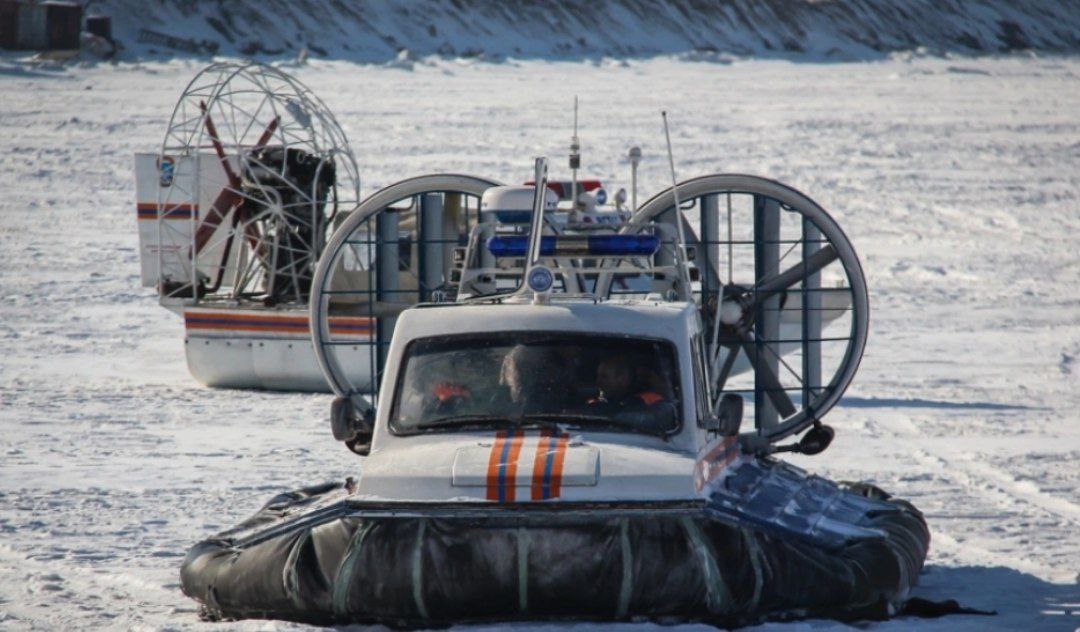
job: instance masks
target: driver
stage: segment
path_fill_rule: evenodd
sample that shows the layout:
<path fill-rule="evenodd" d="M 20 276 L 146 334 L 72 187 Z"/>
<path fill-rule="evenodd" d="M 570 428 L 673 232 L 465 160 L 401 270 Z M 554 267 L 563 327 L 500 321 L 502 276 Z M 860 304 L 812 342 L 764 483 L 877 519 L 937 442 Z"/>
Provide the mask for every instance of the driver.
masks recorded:
<path fill-rule="evenodd" d="M 668 422 L 673 419 L 675 412 L 674 405 L 669 398 L 662 394 L 656 386 L 660 380 L 653 372 L 645 368 L 635 368 L 635 362 L 625 355 L 613 355 L 603 360 L 598 364 L 596 382 L 599 392 L 598 396 L 587 401 L 588 407 L 602 410 L 611 415 L 616 419 L 646 430 L 657 428 L 670 428 Z"/>

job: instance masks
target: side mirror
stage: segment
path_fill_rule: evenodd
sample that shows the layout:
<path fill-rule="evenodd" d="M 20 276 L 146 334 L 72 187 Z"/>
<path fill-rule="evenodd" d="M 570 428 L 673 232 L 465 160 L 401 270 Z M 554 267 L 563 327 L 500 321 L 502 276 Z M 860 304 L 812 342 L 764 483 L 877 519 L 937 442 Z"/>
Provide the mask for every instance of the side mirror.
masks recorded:
<path fill-rule="evenodd" d="M 744 400 L 740 395 L 730 393 L 725 395 L 721 398 L 718 408 L 718 415 L 705 420 L 705 430 L 716 432 L 724 436 L 732 436 L 737 435 L 741 426 L 743 416 Z"/>
<path fill-rule="evenodd" d="M 807 455 L 815 455 L 821 453 L 828 447 L 835 436 L 835 429 L 816 421 L 813 426 L 806 432 L 798 442 L 773 448 L 772 452 L 792 452 Z"/>
<path fill-rule="evenodd" d="M 797 451 L 802 454 L 807 455 L 814 455 L 822 452 L 828 447 L 835 436 L 835 430 L 829 426 L 817 423 L 807 431 L 797 444 Z"/>
<path fill-rule="evenodd" d="M 360 455 L 367 455 L 370 451 L 374 427 L 374 408 L 368 407 L 364 410 L 358 410 L 352 398 L 342 396 L 334 398 L 331 408 L 331 427 L 333 435 L 336 440 L 345 442 L 350 449 Z"/>
<path fill-rule="evenodd" d="M 742 396 L 730 393 L 724 395 L 721 399 L 719 409 L 719 417 L 721 424 L 720 433 L 726 436 L 734 436 L 738 434 L 740 429 L 743 418 L 744 406 L 744 401 Z"/>

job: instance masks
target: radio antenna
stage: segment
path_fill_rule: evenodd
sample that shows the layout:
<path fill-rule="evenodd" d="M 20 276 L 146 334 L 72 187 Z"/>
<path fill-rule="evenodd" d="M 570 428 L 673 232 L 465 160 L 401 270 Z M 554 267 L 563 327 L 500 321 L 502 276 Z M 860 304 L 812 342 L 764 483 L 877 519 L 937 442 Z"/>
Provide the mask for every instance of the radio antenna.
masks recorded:
<path fill-rule="evenodd" d="M 569 163 L 572 173 L 572 177 L 571 212 L 575 214 L 578 209 L 578 197 L 577 174 L 580 167 L 580 144 L 578 136 L 578 98 L 575 94 L 574 99 L 573 133 L 570 150 Z"/>
<path fill-rule="evenodd" d="M 674 199 L 674 213 L 678 243 L 675 249 L 676 264 L 680 274 L 680 283 L 683 287 L 686 296 L 690 296 L 691 289 L 689 275 L 687 267 L 683 221 L 679 196 L 677 179 L 666 111 L 661 112 L 663 122 L 672 183 L 672 188 Z"/>

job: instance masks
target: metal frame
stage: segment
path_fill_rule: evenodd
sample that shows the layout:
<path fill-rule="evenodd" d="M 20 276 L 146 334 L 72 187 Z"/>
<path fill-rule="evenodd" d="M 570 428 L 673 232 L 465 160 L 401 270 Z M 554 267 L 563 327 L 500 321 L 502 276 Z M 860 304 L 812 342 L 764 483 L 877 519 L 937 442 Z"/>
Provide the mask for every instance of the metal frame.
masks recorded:
<path fill-rule="evenodd" d="M 335 395 L 351 398 L 360 410 L 376 405 L 384 358 L 389 345 L 396 315 L 376 309 L 377 304 L 396 303 L 393 299 L 405 291 L 396 289 L 397 266 L 387 266 L 386 261 L 397 261 L 398 238 L 396 212 L 386 212 L 402 200 L 421 199 L 432 193 L 454 193 L 479 198 L 485 190 L 500 183 L 489 179 L 457 174 L 434 174 L 407 179 L 381 189 L 361 202 L 354 212 L 339 225 L 329 240 L 314 273 L 310 305 L 310 317 L 313 346 L 317 361 Z M 330 298 L 336 294 L 367 295 L 367 315 L 377 321 L 376 338 L 370 343 L 344 342 L 335 340 L 329 329 Z M 368 290 L 336 291 L 330 288 L 339 261 L 358 230 L 370 236 L 363 244 L 369 253 Z M 350 378 L 339 363 L 334 350 L 340 344 L 371 345 L 371 383 L 365 388 Z M 439 245 L 460 245 L 471 229 L 472 218 L 466 217 L 465 233 L 449 237 L 444 229 Z M 377 257 L 384 265 L 379 268 L 375 257 L 370 254 L 381 248 L 384 252 Z M 418 233 L 423 233 L 424 219 L 421 215 L 418 219 Z M 422 249 L 429 242 L 418 239 L 414 244 Z M 419 302 L 425 297 L 416 295 L 413 302 Z M 421 287 L 419 293 L 424 294 L 426 289 Z"/>
<path fill-rule="evenodd" d="M 683 201 L 709 199 L 713 196 L 746 195 L 755 197 L 755 237 L 751 242 L 755 248 L 756 283 L 750 288 L 738 288 L 729 278 L 710 309 L 710 277 L 720 278 L 718 269 L 709 269 L 720 246 L 728 246 L 730 270 L 733 245 L 748 243 L 734 239 L 729 218 L 727 239 L 704 233 L 698 241 L 705 249 L 705 257 L 697 259 L 703 280 L 695 291 L 709 330 L 714 333 L 709 361 L 715 406 L 724 393 L 724 382 L 738 351 L 746 353 L 755 369 L 755 416 L 757 434 L 772 443 L 803 430 L 818 421 L 841 397 L 857 371 L 866 342 L 869 318 L 869 300 L 865 281 L 855 249 L 834 219 L 818 203 L 787 185 L 766 178 L 740 174 L 716 174 L 678 183 L 678 198 Z M 851 298 L 851 324 L 848 336 L 832 338 L 814 334 L 814 323 L 820 327 L 820 304 L 816 318 L 809 316 L 821 295 L 820 271 L 835 260 L 840 262 Z M 778 292 L 796 286 L 803 296 L 818 298 L 802 301 L 803 329 L 798 340 L 780 340 L 777 327 L 766 314 L 775 314 Z M 776 217 L 783 211 L 800 213 L 804 234 L 790 244 L 791 249 L 801 244 L 802 265 L 779 272 L 779 247 L 788 243 L 778 238 Z M 779 355 L 771 345 L 796 342 L 802 347 L 804 377 L 798 388 L 777 388 Z M 632 233 L 661 218 L 675 207 L 676 192 L 670 187 L 644 203 L 623 230 Z M 740 310 L 753 307 L 753 316 L 742 313 L 742 338 L 725 341 L 737 351 L 727 353 L 726 362 L 718 363 L 720 342 L 727 327 L 721 323 L 721 312 L 738 298 Z M 844 353 L 828 383 L 821 384 L 821 342 L 846 342 Z M 722 222 L 702 219 L 702 229 L 718 230 Z M 797 407 L 785 392 L 798 390 L 802 395 Z M 725 205 L 707 203 L 710 212 L 727 212 Z"/>
<path fill-rule="evenodd" d="M 209 65 L 189 82 L 174 109 L 159 155 L 189 158 L 195 174 L 189 191 L 176 182 L 159 192 L 158 207 L 159 270 L 163 270 L 164 245 L 182 240 L 163 219 L 184 206 L 190 207 L 189 246 L 176 262 L 188 272 L 185 288 L 159 288 L 162 302 L 179 300 L 190 305 L 211 298 L 237 302 L 265 300 L 283 277 L 290 293 L 273 298 L 278 302 L 305 304 L 306 290 L 335 212 L 350 212 L 359 201 L 360 183 L 357 165 L 344 132 L 326 105 L 302 83 L 279 70 L 263 64 L 226 62 Z M 276 166 L 255 154 L 268 148 L 282 148 L 284 156 L 297 149 L 318 161 L 310 189 L 301 189 L 285 173 L 285 161 Z M 225 184 L 209 210 L 200 207 L 204 184 L 200 179 L 200 163 L 212 150 L 227 176 Z M 334 169 L 334 184 L 321 191 L 319 183 L 328 164 Z M 216 269 L 216 279 L 205 287 L 199 269 Z M 200 260 L 199 252 L 222 252 L 217 264 Z M 222 278 L 230 270 L 232 287 L 222 287 Z M 292 201 L 284 203 L 278 190 L 287 192 Z"/>
<path fill-rule="evenodd" d="M 868 327 L 868 297 L 860 263 L 846 235 L 819 204 L 788 186 L 761 177 L 722 173 L 679 183 L 678 198 L 705 211 L 700 223 L 700 238 L 682 214 L 673 214 L 675 195 L 671 188 L 647 201 L 621 230 L 628 234 L 681 221 L 687 241 L 700 253 L 694 263 L 702 274 L 688 298 L 701 305 L 709 348 L 706 362 L 715 410 L 723 394 L 735 391 L 725 386 L 737 354 L 744 353 L 754 370 L 754 401 L 756 433 L 772 443 L 812 425 L 837 402 L 855 374 L 865 346 Z M 311 304 L 312 333 L 317 359 L 335 393 L 353 398 L 360 409 L 376 405 L 383 363 L 396 314 L 383 309 L 402 293 L 415 292 L 402 305 L 423 301 L 430 293 L 396 288 L 397 266 L 385 264 L 397 260 L 397 214 L 384 212 L 392 205 L 410 197 L 416 200 L 419 263 L 424 264 L 423 236 L 435 225 L 421 217 L 427 194 L 454 190 L 478 197 L 495 182 L 467 176 L 435 175 L 405 180 L 372 195 L 336 230 L 316 271 Z M 344 373 L 332 349 L 339 344 L 329 332 L 329 296 L 341 292 L 330 289 L 332 270 L 352 236 L 366 225 L 368 253 L 378 252 L 385 274 L 374 269 L 369 286 L 369 314 L 378 324 L 372 355 L 371 384 L 359 385 Z M 821 332 L 821 292 L 850 293 L 850 326 L 847 335 L 826 336 Z M 735 239 L 730 216 L 726 218 L 727 237 L 720 236 L 729 207 L 726 198 L 737 195 L 753 197 L 753 239 Z M 780 293 L 794 292 L 802 296 L 800 333 L 780 335 Z M 753 286 L 735 286 L 731 270 L 735 245 L 753 245 L 755 253 Z M 843 344 L 842 356 L 825 385 L 821 373 L 822 342 Z M 609 295 L 615 270 L 622 270 L 620 260 L 612 260 L 594 271 L 598 276 L 595 296 L 602 299 Z M 846 285 L 838 289 L 821 288 L 821 270 L 837 261 Z M 797 238 L 781 238 L 780 221 L 784 213 L 798 213 L 801 232 Z M 801 374 L 781 359 L 781 345 L 798 344 L 802 354 Z M 532 240 L 522 276 L 538 258 L 538 240 Z M 783 269 L 780 263 L 800 245 L 801 263 Z M 796 387 L 784 387 L 781 366 L 800 381 Z M 477 223 L 468 234 L 453 235 L 458 244 L 468 243 L 482 224 Z M 720 315 L 736 308 L 740 316 L 738 323 L 723 323 Z M 719 269 L 724 246 L 728 248 L 726 280 Z M 657 272 L 671 266 L 654 265 L 641 272 Z M 797 405 L 788 391 L 799 393 Z M 662 252 L 655 257 L 661 264 Z"/>

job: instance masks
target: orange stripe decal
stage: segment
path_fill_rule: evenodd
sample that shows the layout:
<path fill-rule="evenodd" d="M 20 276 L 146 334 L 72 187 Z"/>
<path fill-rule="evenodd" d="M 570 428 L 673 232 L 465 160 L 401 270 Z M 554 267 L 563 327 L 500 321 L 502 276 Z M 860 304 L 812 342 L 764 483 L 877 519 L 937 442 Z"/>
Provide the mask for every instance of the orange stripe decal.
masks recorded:
<path fill-rule="evenodd" d="M 285 314 L 263 314 L 250 312 L 185 312 L 185 325 L 188 330 L 248 331 L 306 334 L 310 331 L 308 317 Z M 330 317 L 329 322 L 330 333 L 337 335 L 371 335 L 375 319 L 352 317 Z"/>
<path fill-rule="evenodd" d="M 185 204 L 181 203 L 175 204 L 163 204 L 162 207 L 168 211 L 174 210 L 189 211 L 194 209 L 198 210 L 198 205 Z M 155 202 L 137 202 L 137 210 L 152 210 L 156 212 L 160 206 Z"/>
<path fill-rule="evenodd" d="M 558 437 L 551 474 L 550 489 L 551 498 L 560 498 L 562 472 L 564 459 L 569 437 L 567 434 L 563 434 Z"/>
<path fill-rule="evenodd" d="M 491 449 L 487 473 L 487 489 L 486 498 L 490 501 L 499 501 L 499 467 L 506 437 L 506 433 L 501 431 L 496 434 L 496 438 Z"/>
<path fill-rule="evenodd" d="M 513 502 L 515 499 L 517 466 L 520 453 L 524 439 L 524 432 L 516 432 L 511 439 L 509 454 L 505 466 L 505 473 L 502 478 L 503 502 Z"/>
<path fill-rule="evenodd" d="M 537 448 L 534 460 L 531 487 L 531 500 L 536 501 L 545 499 L 543 484 L 545 476 L 546 464 L 549 452 L 554 449 L 555 440 L 550 430 L 543 430 L 537 444 Z"/>
<path fill-rule="evenodd" d="M 166 204 L 162 208 L 161 218 L 171 220 L 188 219 L 198 219 L 198 206 L 187 204 Z M 157 203 L 137 203 L 137 218 L 140 220 L 155 220 L 159 218 L 159 208 Z"/>

